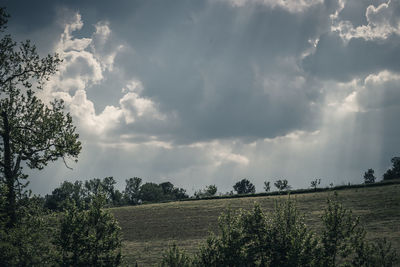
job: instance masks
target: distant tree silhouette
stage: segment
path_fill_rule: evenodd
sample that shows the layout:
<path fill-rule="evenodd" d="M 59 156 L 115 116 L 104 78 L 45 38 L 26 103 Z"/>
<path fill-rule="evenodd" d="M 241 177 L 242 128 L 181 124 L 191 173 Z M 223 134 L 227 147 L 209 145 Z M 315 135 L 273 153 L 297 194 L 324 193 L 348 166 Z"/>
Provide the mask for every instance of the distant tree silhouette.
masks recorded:
<path fill-rule="evenodd" d="M 194 196 L 197 198 L 201 198 L 214 196 L 217 192 L 217 187 L 214 185 L 208 185 L 210 186 L 205 186 L 207 187 L 203 190 L 201 190 L 195 191 Z"/>
<path fill-rule="evenodd" d="M 217 193 L 217 189 L 216 185 L 211 185 L 207 186 L 205 191 L 209 196 L 213 196 Z"/>
<path fill-rule="evenodd" d="M 368 169 L 368 171 L 364 173 L 364 180 L 365 184 L 368 184 L 375 183 L 376 177 L 374 175 L 374 170 L 372 169 Z"/>
<path fill-rule="evenodd" d="M 269 192 L 271 188 L 269 180 L 268 182 L 266 181 L 264 181 L 264 190 L 267 192 Z"/>
<path fill-rule="evenodd" d="M 387 172 L 383 175 L 383 179 L 385 180 L 400 179 L 400 157 L 395 157 L 391 159 L 391 161 L 393 165 L 391 169 L 387 170 Z"/>
<path fill-rule="evenodd" d="M 311 182 L 311 187 L 314 188 L 315 192 L 317 190 L 317 186 L 321 183 L 321 179 L 316 179 L 312 181 Z"/>
<path fill-rule="evenodd" d="M 242 180 L 236 183 L 233 187 L 234 190 L 239 194 L 246 194 L 255 193 L 255 187 L 250 181 L 246 179 L 242 179 Z"/>
<path fill-rule="evenodd" d="M 292 187 L 287 183 L 289 182 L 285 179 L 281 179 L 283 180 L 278 180 L 274 183 L 275 187 L 279 190 L 279 192 L 286 190 L 288 190 Z"/>

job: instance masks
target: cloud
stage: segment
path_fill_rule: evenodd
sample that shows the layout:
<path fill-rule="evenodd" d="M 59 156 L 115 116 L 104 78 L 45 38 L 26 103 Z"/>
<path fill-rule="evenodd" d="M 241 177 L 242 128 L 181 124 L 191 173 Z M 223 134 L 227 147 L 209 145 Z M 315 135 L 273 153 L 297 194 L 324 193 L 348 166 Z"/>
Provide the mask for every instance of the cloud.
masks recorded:
<path fill-rule="evenodd" d="M 362 172 L 373 167 L 379 176 L 399 149 L 398 137 L 399 91 L 398 87 L 400 68 L 400 37 L 398 33 L 398 1 L 366 1 L 327 0 L 323 1 L 293 1 L 245 0 L 195 1 L 179 0 L 171 2 L 150 1 L 98 1 L 95 6 L 89 1 L 43 2 L 27 5 L 40 12 L 21 10 L 13 29 L 25 38 L 27 31 L 38 47 L 47 47 L 55 41 L 57 49 L 65 58 L 58 75 L 51 80 L 43 94 L 44 98 L 62 97 L 77 124 L 84 147 L 80 160 L 73 173 L 57 165 L 40 174 L 38 180 L 89 178 L 113 175 L 123 187 L 125 177 L 139 176 L 148 181 L 160 182 L 168 180 L 193 192 L 209 184 L 216 184 L 221 192 L 231 191 L 233 184 L 242 178 L 249 178 L 260 191 L 265 180 L 287 179 L 295 187 L 307 187 L 311 179 L 322 178 L 324 185 L 362 181 Z M 17 0 L 10 3 L 16 13 L 25 1 Z"/>
<path fill-rule="evenodd" d="M 334 19 L 332 27 L 332 31 L 338 32 L 338 33 L 342 39 L 347 41 L 353 38 L 362 38 L 366 40 L 387 39 L 391 34 L 400 35 L 400 5 L 398 1 L 393 1 L 389 0 L 387 3 L 383 3 L 377 6 L 369 5 L 366 10 L 365 14 L 367 25 L 362 25 L 355 28 L 350 21 L 344 20 L 340 20 Z"/>
<path fill-rule="evenodd" d="M 65 24 L 65 28 L 60 40 L 55 49 L 64 60 L 59 68 L 59 72 L 48 84 L 46 90 L 47 97 L 53 97 L 62 98 L 65 102 L 67 110 L 71 113 L 78 126 L 78 130 L 82 132 L 86 137 L 91 136 L 92 141 L 98 139 L 102 142 L 109 142 L 116 143 L 116 140 L 121 140 L 121 143 L 126 142 L 120 138 L 124 133 L 120 132 L 120 136 L 112 134 L 115 129 L 122 128 L 126 125 L 138 122 L 146 124 L 146 121 L 158 120 L 164 120 L 165 116 L 158 111 L 156 105 L 152 100 L 139 96 L 144 89 L 140 80 L 130 80 L 122 90 L 123 94 L 119 100 L 119 105 L 106 105 L 102 111 L 96 112 L 95 104 L 88 96 L 87 91 L 103 81 L 108 72 L 112 72 L 115 57 L 122 45 L 117 45 L 113 52 L 108 43 L 108 39 L 112 33 L 108 22 L 99 22 L 95 24 L 95 31 L 90 38 L 78 38 L 74 37 L 74 32 L 80 30 L 84 25 L 80 13 L 75 13 L 72 20 Z"/>
<path fill-rule="evenodd" d="M 221 1 L 226 1 L 233 5 L 235 7 L 241 7 L 245 5 L 253 4 L 260 5 L 264 5 L 273 9 L 276 8 L 281 8 L 290 12 L 294 13 L 298 12 L 302 12 L 306 9 L 318 4 L 322 4 L 324 0 L 223 0 Z"/>
<path fill-rule="evenodd" d="M 366 77 L 363 85 L 359 92 L 357 99 L 359 103 L 363 108 L 367 110 L 380 109 L 389 109 L 395 107 L 400 107 L 400 74 L 394 73 L 387 71 L 383 71 L 376 74 L 371 74 Z"/>

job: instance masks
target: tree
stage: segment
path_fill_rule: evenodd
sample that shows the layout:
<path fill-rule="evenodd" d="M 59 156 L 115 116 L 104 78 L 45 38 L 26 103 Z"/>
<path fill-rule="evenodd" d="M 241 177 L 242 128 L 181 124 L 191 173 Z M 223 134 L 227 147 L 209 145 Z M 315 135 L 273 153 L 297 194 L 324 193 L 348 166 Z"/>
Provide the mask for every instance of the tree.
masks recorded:
<path fill-rule="evenodd" d="M 214 196 L 215 195 L 217 191 L 217 187 L 214 185 L 208 185 L 210 186 L 206 186 L 206 188 L 202 190 L 195 191 L 194 196 L 197 198 L 201 198 Z"/>
<path fill-rule="evenodd" d="M 271 191 L 270 190 L 270 182 L 268 181 L 269 182 L 265 181 L 264 182 L 264 190 L 267 192 Z"/>
<path fill-rule="evenodd" d="M 49 233 L 53 230 L 56 223 L 55 216 L 46 213 L 43 209 L 42 200 L 35 196 L 22 199 L 24 203 L 17 211 L 18 223 L 11 228 L 7 227 L 6 221 L 0 219 L 0 266 L 57 266 L 55 260 L 53 247 L 49 238 Z M 3 201 L 0 205 L 5 204 Z"/>
<path fill-rule="evenodd" d="M 365 184 L 368 184 L 375 183 L 376 177 L 374 175 L 374 170 L 372 169 L 368 169 L 368 171 L 364 173 L 364 180 Z"/>
<path fill-rule="evenodd" d="M 161 186 L 157 184 L 153 183 L 144 183 L 140 188 L 140 198 L 144 201 L 156 202 L 161 200 L 163 197 L 163 191 Z"/>
<path fill-rule="evenodd" d="M 400 179 L 400 157 L 395 157 L 391 159 L 391 161 L 393 165 L 391 169 L 387 170 L 387 171 L 383 176 L 383 180 L 389 180 L 396 179 Z"/>
<path fill-rule="evenodd" d="M 315 189 L 314 190 L 315 192 L 317 190 L 317 186 L 321 183 L 321 179 L 316 179 L 312 181 L 311 182 L 311 187 Z"/>
<path fill-rule="evenodd" d="M 285 179 L 281 180 L 277 180 L 274 184 L 275 186 L 279 191 L 280 192 L 284 190 L 288 190 L 292 187 L 289 185 L 288 186 L 288 181 Z"/>
<path fill-rule="evenodd" d="M 0 162 L 1 182 L 5 184 L 7 190 L 6 194 L 8 226 L 13 227 L 16 223 L 17 198 L 24 186 L 21 180 L 26 179 L 27 175 L 23 174 L 21 167 L 25 165 L 32 169 L 42 169 L 51 161 L 69 158 L 76 160 L 81 149 L 81 144 L 78 140 L 78 136 L 73 125 L 71 115 L 64 113 L 64 104 L 62 100 L 54 100 L 48 106 L 36 96 L 36 91 L 41 89 L 45 81 L 56 72 L 57 66 L 61 61 L 57 55 L 49 55 L 44 58 L 40 58 L 35 47 L 28 41 L 18 44 L 12 40 L 11 35 L 3 35 L 0 42 Z M 6 26 L 8 16 L 3 8 L 0 8 L 0 33 L 3 33 Z"/>
<path fill-rule="evenodd" d="M 214 196 L 217 192 L 217 186 L 215 185 L 210 185 L 206 187 L 205 192 L 208 196 Z"/>
<path fill-rule="evenodd" d="M 142 182 L 142 179 L 138 177 L 134 177 L 132 178 L 126 179 L 126 184 L 125 189 L 123 193 L 125 201 L 129 204 L 133 205 L 138 204 L 138 202 L 140 198 L 140 186 Z"/>
<path fill-rule="evenodd" d="M 118 266 L 121 262 L 121 230 L 113 216 L 108 212 L 101 209 L 105 203 L 105 196 L 100 194 L 94 197 L 89 205 L 89 210 L 85 211 L 79 211 L 73 201 L 69 204 L 61 221 L 60 231 L 56 233 L 54 244 L 58 250 L 61 263 L 61 266 Z"/>
<path fill-rule="evenodd" d="M 163 191 L 164 195 L 169 195 L 173 193 L 174 185 L 170 182 L 162 182 L 164 183 L 160 183 L 159 186 L 161 186 L 161 187 Z"/>
<path fill-rule="evenodd" d="M 64 181 L 59 187 L 53 190 L 51 195 L 46 195 L 45 200 L 45 207 L 51 210 L 56 211 L 63 211 L 66 206 L 68 202 L 74 201 L 79 209 L 85 209 L 85 194 L 83 186 L 82 181 L 76 181 L 73 183 L 68 181 Z"/>
<path fill-rule="evenodd" d="M 242 179 L 242 180 L 236 183 L 233 187 L 235 191 L 239 194 L 246 194 L 255 193 L 255 187 L 250 181 L 246 179 Z"/>

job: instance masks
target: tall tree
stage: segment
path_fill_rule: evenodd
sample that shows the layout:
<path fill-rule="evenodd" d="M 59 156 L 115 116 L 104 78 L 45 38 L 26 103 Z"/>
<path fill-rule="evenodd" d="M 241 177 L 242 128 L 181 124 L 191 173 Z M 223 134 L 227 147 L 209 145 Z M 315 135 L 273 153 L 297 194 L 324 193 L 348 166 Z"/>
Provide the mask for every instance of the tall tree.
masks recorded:
<path fill-rule="evenodd" d="M 6 27 L 8 15 L 3 8 L 0 8 L 0 34 L 4 35 L 0 39 L 0 168 L 1 178 L 6 188 L 6 201 L 7 207 L 6 211 L 10 227 L 16 224 L 17 197 L 23 187 L 22 179 L 28 178 L 22 171 L 22 163 L 33 169 L 42 169 L 49 162 L 61 158 L 65 161 L 69 157 L 76 160 L 81 148 L 81 144 L 78 140 L 78 136 L 72 123 L 72 117 L 64 112 L 64 105 L 62 100 L 54 100 L 48 106 L 36 96 L 36 93 L 56 70 L 57 66 L 61 61 L 57 54 L 40 58 L 34 45 L 27 41 L 18 44 L 8 35 L 3 34 Z"/>
<path fill-rule="evenodd" d="M 125 189 L 123 193 L 125 201 L 129 204 L 138 204 L 138 202 L 140 198 L 140 188 L 142 181 L 142 179 L 137 177 L 132 178 L 126 179 L 126 184 Z"/>

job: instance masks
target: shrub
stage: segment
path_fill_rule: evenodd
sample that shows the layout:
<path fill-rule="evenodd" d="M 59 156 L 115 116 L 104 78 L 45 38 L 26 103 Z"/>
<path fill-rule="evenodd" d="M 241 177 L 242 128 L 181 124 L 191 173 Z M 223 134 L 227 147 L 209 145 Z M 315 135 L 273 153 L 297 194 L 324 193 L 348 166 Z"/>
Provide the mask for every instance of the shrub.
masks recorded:
<path fill-rule="evenodd" d="M 177 247 L 174 243 L 168 250 L 164 252 L 160 266 L 163 267 L 187 267 L 191 266 L 191 261 L 190 257 L 187 256 L 185 252 Z"/>
<path fill-rule="evenodd" d="M 61 221 L 60 230 L 56 235 L 55 240 L 55 244 L 58 249 L 61 263 L 60 266 L 118 266 L 121 261 L 121 239 L 120 228 L 117 222 L 111 214 L 101 209 L 105 202 L 105 198 L 102 194 L 94 197 L 92 201 L 89 205 L 89 210 L 85 211 L 79 211 L 73 201 L 66 210 L 64 216 Z"/>
<path fill-rule="evenodd" d="M 390 267 L 395 265 L 398 259 L 396 254 L 389 243 L 384 240 L 377 243 L 370 243 L 365 238 L 367 232 L 360 226 L 358 218 L 355 217 L 339 203 L 335 193 L 334 197 L 328 199 L 326 208 L 322 217 L 323 227 L 321 234 L 317 235 L 310 231 L 304 223 L 304 217 L 298 212 L 295 202 L 289 199 L 282 203 L 276 203 L 274 211 L 270 214 L 264 214 L 257 203 L 251 211 L 240 211 L 236 213 L 229 211 L 221 215 L 219 219 L 219 235 L 211 234 L 192 261 L 192 266 L 281 266 L 285 267 L 306 266 L 323 266 L 327 267 L 340 266 Z M 173 265 L 185 258 L 185 264 L 191 262 L 174 246 L 166 255 L 163 260 L 164 266 L 188 266 L 190 265 Z"/>
<path fill-rule="evenodd" d="M 201 248 L 199 253 L 195 262 L 196 266 L 312 266 L 316 266 L 315 259 L 318 252 L 316 239 L 306 227 L 293 202 L 289 201 L 282 204 L 277 204 L 274 212 L 271 217 L 267 217 L 261 210 L 260 206 L 256 204 L 252 211 L 241 211 L 237 214 L 233 214 L 229 212 L 221 216 L 219 221 L 220 235 L 213 235 L 209 237 L 205 245 Z"/>

